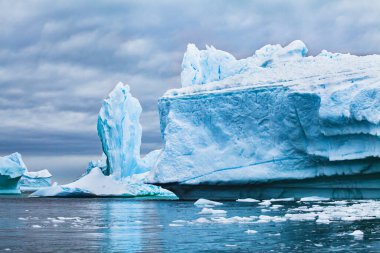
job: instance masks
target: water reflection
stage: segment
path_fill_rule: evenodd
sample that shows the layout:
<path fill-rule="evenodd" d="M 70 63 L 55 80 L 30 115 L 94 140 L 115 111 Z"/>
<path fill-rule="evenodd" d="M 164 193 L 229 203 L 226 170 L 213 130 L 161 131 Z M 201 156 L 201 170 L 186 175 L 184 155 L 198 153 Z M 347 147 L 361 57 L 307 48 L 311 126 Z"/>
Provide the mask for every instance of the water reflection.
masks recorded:
<path fill-rule="evenodd" d="M 185 252 L 222 251 L 295 252 L 329 250 L 337 251 L 374 252 L 378 251 L 380 240 L 380 223 L 379 219 L 334 222 L 329 224 L 319 224 L 314 220 L 290 220 L 279 222 L 270 221 L 249 223 L 235 222 L 203 222 L 212 220 L 212 216 L 199 214 L 200 208 L 194 206 L 192 202 L 170 201 L 138 201 L 131 199 L 46 199 L 0 198 L 0 252 L 5 249 L 9 249 L 14 252 L 126 252 Z M 290 210 L 300 207 L 300 203 L 282 203 L 283 207 L 276 209 L 260 206 L 256 203 L 247 203 L 227 202 L 217 208 L 227 211 L 225 218 L 232 220 L 234 216 L 245 217 L 265 215 L 284 217 Z M 348 234 L 355 230 L 361 230 L 364 234 L 363 238 L 359 240 Z M 185 220 L 178 226 L 173 226 L 175 220 Z M 254 230 L 258 233 L 244 233 L 248 230 Z"/>

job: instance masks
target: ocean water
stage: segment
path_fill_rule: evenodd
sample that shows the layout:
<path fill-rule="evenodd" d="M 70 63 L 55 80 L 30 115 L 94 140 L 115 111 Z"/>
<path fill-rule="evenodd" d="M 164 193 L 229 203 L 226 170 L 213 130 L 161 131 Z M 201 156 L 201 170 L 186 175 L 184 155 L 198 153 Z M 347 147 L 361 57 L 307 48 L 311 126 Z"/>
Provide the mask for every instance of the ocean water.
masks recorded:
<path fill-rule="evenodd" d="M 226 214 L 199 214 L 203 208 L 195 206 L 193 202 L 185 201 L 142 200 L 115 198 L 87 198 L 77 199 L 6 197 L 0 197 L 0 252 L 175 252 L 376 252 L 380 252 L 380 221 L 375 214 L 380 202 L 307 202 L 277 202 L 270 205 L 261 205 L 257 203 L 224 202 L 224 205 L 202 210 L 208 212 L 216 209 L 226 211 Z M 354 230 L 359 230 L 364 234 L 351 235 Z M 326 214 L 336 221 L 326 222 Z M 319 213 L 321 223 L 316 221 L 315 213 Z"/>

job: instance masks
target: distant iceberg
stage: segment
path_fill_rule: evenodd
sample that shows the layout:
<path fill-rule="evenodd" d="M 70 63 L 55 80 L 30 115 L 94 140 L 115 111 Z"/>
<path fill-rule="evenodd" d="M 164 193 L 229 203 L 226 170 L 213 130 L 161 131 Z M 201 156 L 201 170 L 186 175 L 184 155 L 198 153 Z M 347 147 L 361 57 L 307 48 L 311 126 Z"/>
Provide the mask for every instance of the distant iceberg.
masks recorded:
<path fill-rule="evenodd" d="M 90 162 L 85 174 L 80 178 L 72 183 L 64 185 L 57 185 L 34 192 L 31 196 L 38 197 L 73 197 L 82 196 L 90 197 L 94 196 L 109 197 L 149 197 L 154 196 L 158 198 L 177 198 L 173 193 L 158 186 L 146 184 L 147 173 L 155 164 L 161 151 L 157 150 L 151 152 L 142 159 L 140 156 L 140 151 L 142 130 L 139 120 L 142 109 L 138 100 L 132 96 L 128 85 L 119 82 L 104 101 L 99 113 L 97 129 L 101 141 L 104 154 L 100 160 Z"/>
<path fill-rule="evenodd" d="M 20 190 L 18 184 L 20 179 L 27 170 L 27 169 L 19 153 L 14 153 L 5 157 L 0 157 L 0 194 L 20 194 Z"/>
<path fill-rule="evenodd" d="M 308 49 L 302 41 L 294 41 L 287 46 L 267 45 L 256 51 L 254 55 L 245 59 L 238 60 L 230 54 L 211 47 L 200 50 L 190 43 L 183 59 L 181 76 L 182 88 L 169 90 L 159 100 L 160 124 L 164 147 L 150 175 L 150 182 L 174 191 L 182 198 L 195 199 L 202 197 L 220 199 L 255 198 L 259 199 L 319 196 L 329 198 L 367 198 L 380 197 L 380 55 L 359 56 L 322 51 L 318 56 L 307 56 Z"/>

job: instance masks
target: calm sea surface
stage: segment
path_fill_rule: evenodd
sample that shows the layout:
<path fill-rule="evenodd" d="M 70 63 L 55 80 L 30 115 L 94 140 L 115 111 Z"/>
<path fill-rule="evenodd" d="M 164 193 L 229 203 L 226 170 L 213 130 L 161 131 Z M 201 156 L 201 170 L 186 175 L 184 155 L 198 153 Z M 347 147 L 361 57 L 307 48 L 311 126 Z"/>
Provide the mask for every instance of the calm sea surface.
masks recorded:
<path fill-rule="evenodd" d="M 305 206 L 319 205 L 325 206 L 328 204 L 285 202 L 273 209 L 253 203 L 224 202 L 223 206 L 213 207 L 228 212 L 224 214 L 203 214 L 199 214 L 202 208 L 194 206 L 193 202 L 175 201 L 118 199 L 120 198 L 106 199 L 99 198 L 87 199 L 29 198 L 21 197 L 0 197 L 0 252 L 143 252 L 274 252 L 380 252 L 380 219 L 375 219 L 332 222 L 328 224 L 318 223 L 314 220 L 294 220 L 262 222 L 251 222 L 240 217 L 258 216 L 262 215 L 284 217 L 289 210 Z M 363 232 L 363 236 L 354 236 L 350 234 L 357 229 Z M 242 218 L 234 221 L 229 218 L 235 216 Z M 216 217 L 219 222 L 211 221 Z"/>

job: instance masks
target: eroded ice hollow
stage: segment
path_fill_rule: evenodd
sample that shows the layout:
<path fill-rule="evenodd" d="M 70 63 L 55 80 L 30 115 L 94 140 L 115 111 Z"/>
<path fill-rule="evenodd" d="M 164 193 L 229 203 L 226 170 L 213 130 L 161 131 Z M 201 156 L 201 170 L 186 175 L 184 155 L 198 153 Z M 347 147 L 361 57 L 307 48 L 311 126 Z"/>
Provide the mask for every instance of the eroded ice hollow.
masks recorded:
<path fill-rule="evenodd" d="M 254 56 L 239 60 L 227 53 L 208 46 L 206 50 L 198 50 L 195 45 L 189 44 L 182 63 L 182 88 L 167 91 L 159 100 L 160 124 L 164 147 L 150 176 L 150 181 L 173 191 L 181 198 L 196 199 L 200 197 L 216 199 L 234 199 L 250 197 L 262 199 L 273 198 L 317 196 L 335 198 L 380 198 L 380 55 L 359 56 L 323 51 L 315 56 L 307 56 L 308 50 L 302 41 L 294 41 L 284 48 L 279 45 L 268 45 L 256 51 Z"/>

